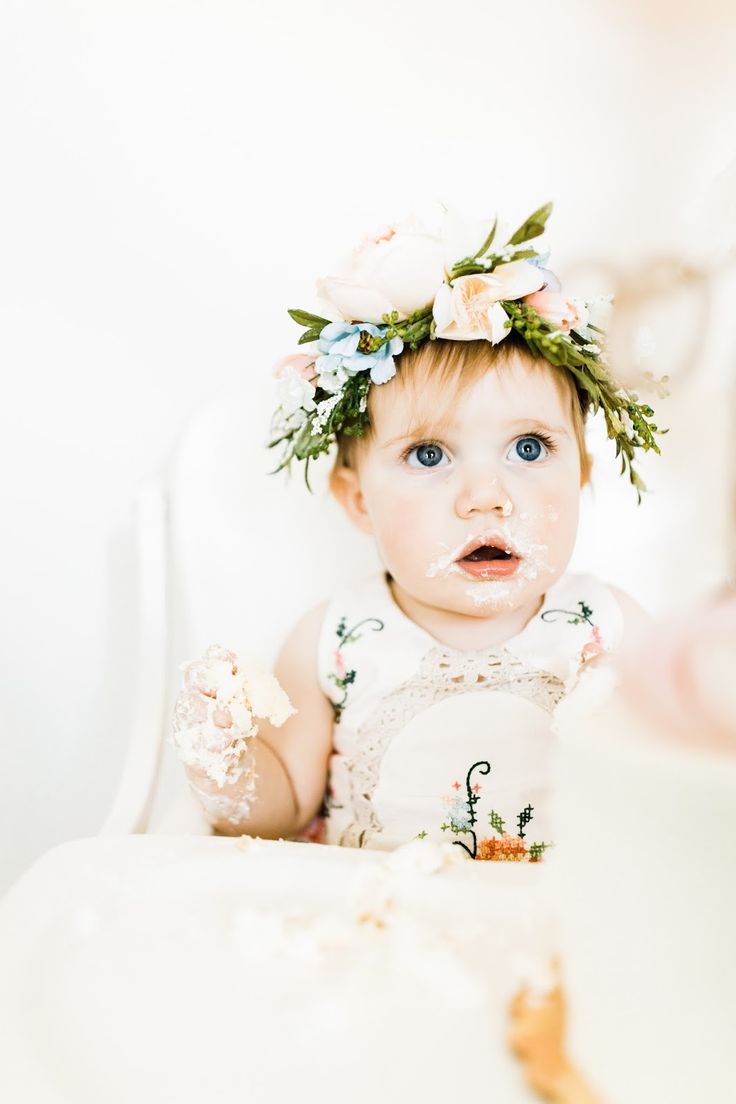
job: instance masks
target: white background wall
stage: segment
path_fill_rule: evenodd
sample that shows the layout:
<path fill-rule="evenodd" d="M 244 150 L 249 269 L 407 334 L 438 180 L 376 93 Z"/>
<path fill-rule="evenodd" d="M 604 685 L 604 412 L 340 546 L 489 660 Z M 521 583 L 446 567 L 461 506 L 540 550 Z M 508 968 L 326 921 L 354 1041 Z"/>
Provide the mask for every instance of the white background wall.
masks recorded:
<path fill-rule="evenodd" d="M 558 273 L 589 252 L 624 262 L 658 246 L 699 248 L 694 219 L 709 180 L 733 158 L 734 21 L 717 0 L 661 15 L 657 5 L 527 2 L 390 2 L 167 0 L 4 0 L 0 31 L 0 144 L 4 165 L 0 181 L 0 519 L 2 857 L 0 884 L 7 883 L 39 852 L 61 840 L 96 832 L 110 803 L 123 758 L 135 675 L 135 585 L 130 509 L 139 480 L 162 464 L 183 424 L 208 396 L 250 377 L 254 387 L 270 386 L 269 367 L 299 336 L 284 308 L 310 305 L 314 279 L 373 227 L 442 200 L 483 216 L 499 209 L 520 220 L 550 197 L 556 203 L 549 236 Z M 683 449 L 671 470 L 681 482 L 674 517 L 694 517 L 710 431 L 703 415 L 696 473 Z M 702 348 L 717 391 L 731 369 L 728 326 Z M 732 318 L 731 295 L 721 281 L 719 304 Z M 612 536 L 598 533 L 600 549 L 610 548 Z"/>

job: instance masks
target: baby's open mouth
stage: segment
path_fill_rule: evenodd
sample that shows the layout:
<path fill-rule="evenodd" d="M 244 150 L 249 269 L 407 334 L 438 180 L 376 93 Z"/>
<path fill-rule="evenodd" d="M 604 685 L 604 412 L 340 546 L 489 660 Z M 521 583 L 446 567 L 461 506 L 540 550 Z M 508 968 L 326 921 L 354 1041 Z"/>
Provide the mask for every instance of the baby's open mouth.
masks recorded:
<path fill-rule="evenodd" d="M 482 545 L 471 552 L 463 558 L 466 561 L 474 562 L 504 559 L 508 560 L 514 558 L 511 552 L 501 548 L 491 545 Z"/>
<path fill-rule="evenodd" d="M 490 534 L 483 539 L 475 540 L 466 545 L 467 550 L 456 561 L 464 573 L 476 579 L 487 580 L 496 580 L 510 577 L 515 574 L 519 566 L 521 558 L 505 537 L 500 536 L 496 537 Z"/>

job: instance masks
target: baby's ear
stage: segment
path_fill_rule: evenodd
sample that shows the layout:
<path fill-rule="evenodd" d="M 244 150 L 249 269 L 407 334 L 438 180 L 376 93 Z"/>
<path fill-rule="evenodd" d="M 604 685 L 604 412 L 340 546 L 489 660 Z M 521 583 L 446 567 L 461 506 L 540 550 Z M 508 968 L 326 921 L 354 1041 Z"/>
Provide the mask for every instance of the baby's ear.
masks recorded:
<path fill-rule="evenodd" d="M 364 533 L 372 534 L 373 529 L 360 486 L 358 474 L 355 470 L 339 463 L 331 473 L 329 482 L 331 491 L 353 524 Z"/>

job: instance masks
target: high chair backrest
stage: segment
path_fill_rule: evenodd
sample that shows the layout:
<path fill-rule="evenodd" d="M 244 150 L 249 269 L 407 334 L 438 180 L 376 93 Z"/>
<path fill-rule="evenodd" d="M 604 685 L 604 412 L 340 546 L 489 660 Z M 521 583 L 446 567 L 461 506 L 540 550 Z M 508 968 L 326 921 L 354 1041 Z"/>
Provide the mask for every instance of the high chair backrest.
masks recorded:
<path fill-rule="evenodd" d="M 371 539 L 353 529 L 328 491 L 327 478 L 331 460 L 325 457 L 309 468 L 311 494 L 305 484 L 302 463 L 290 473 L 269 474 L 278 462 L 278 450 L 264 448 L 274 397 L 270 387 L 221 394 L 195 415 L 185 429 L 172 456 L 166 480 L 167 490 L 169 645 L 164 727 L 169 729 L 174 700 L 182 684 L 180 665 L 199 656 L 209 644 L 219 643 L 243 655 L 250 655 L 270 670 L 284 638 L 299 616 L 341 587 L 381 567 Z M 185 787 L 183 769 L 166 744 L 154 819 L 160 819 Z"/>

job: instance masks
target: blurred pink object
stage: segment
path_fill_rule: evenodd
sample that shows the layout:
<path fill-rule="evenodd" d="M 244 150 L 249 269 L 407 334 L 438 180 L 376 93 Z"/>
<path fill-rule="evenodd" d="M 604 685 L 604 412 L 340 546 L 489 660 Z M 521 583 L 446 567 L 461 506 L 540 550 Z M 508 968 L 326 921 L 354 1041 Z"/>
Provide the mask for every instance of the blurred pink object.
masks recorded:
<path fill-rule="evenodd" d="M 736 595 L 730 595 L 710 605 L 659 625 L 643 634 L 632 648 L 619 653 L 615 661 L 621 676 L 621 690 L 624 697 L 652 726 L 654 733 L 711 750 L 736 753 Z"/>

